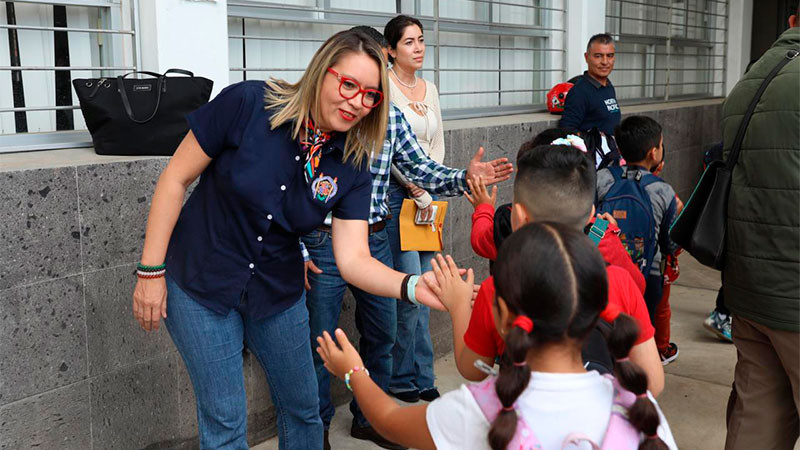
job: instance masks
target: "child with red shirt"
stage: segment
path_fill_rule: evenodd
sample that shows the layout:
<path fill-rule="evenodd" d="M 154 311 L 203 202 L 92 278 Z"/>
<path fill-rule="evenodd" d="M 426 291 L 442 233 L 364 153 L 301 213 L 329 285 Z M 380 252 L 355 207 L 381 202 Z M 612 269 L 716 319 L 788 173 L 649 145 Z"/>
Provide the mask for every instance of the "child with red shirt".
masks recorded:
<path fill-rule="evenodd" d="M 514 202 L 511 208 L 511 223 L 514 230 L 529 222 L 548 221 L 562 223 L 580 229 L 594 216 L 595 169 L 591 161 L 579 148 L 568 146 L 540 146 L 532 148 L 527 143 L 518 156 L 518 170 L 514 185 Z M 504 349 L 501 338 L 495 328 L 492 307 L 495 295 L 493 277 L 483 283 L 472 308 L 469 301 L 445 304 L 453 320 L 454 346 L 457 367 L 461 375 L 470 380 L 481 380 L 487 375 L 473 365 L 480 360 L 491 366 Z M 640 328 L 640 334 L 630 356 L 648 374 L 648 387 L 655 396 L 663 389 L 663 370 L 653 338 L 654 332 L 640 289 L 625 268 L 609 264 L 607 271 L 609 282 L 609 306 L 635 318 Z M 610 255 L 614 261 L 632 263 L 626 252 L 622 258 L 616 256 L 613 245 L 599 247 L 607 262 Z M 473 180 L 472 200 L 490 198 L 480 186 L 480 180 Z M 617 244 L 621 249 L 619 239 L 612 233 L 607 233 Z M 532 258 L 547 258 L 547 255 L 531 255 Z"/>
<path fill-rule="evenodd" d="M 473 204 L 472 227 L 470 239 L 471 245 L 475 253 L 494 262 L 497 256 L 497 246 L 512 230 L 497 229 L 496 222 L 500 222 L 501 229 L 503 223 L 509 220 L 503 216 L 510 217 L 511 204 L 505 204 L 497 208 L 497 216 L 495 210 L 497 187 L 493 186 L 491 196 L 481 178 L 467 180 L 469 191 L 473 194 L 465 193 L 465 197 Z M 609 221 L 606 231 L 597 248 L 603 256 L 607 263 L 623 268 L 627 271 L 643 295 L 646 287 L 645 279 L 642 273 L 633 262 L 619 239 L 620 231 L 611 215 L 607 213 L 597 217 Z M 522 155 L 534 147 L 549 144 L 539 142 L 541 134 L 531 141 L 523 145 L 518 155 Z M 595 223 L 593 218 L 589 224 Z M 547 134 L 548 139 L 552 134 Z"/>

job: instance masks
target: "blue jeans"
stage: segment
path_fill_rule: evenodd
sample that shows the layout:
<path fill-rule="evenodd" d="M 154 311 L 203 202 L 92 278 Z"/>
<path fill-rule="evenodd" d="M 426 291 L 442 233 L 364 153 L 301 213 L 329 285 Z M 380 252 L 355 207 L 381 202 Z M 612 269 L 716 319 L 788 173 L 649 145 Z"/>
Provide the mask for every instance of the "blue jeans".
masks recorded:
<path fill-rule="evenodd" d="M 412 305 L 406 302 L 397 302 L 397 338 L 392 353 L 394 365 L 391 381 L 389 388 L 391 392 L 397 393 L 413 391 L 425 391 L 435 388 L 433 366 L 434 356 L 429 327 L 430 311 L 429 307 Z M 392 180 L 388 194 L 388 201 L 392 216 L 387 222 L 386 230 L 389 236 L 395 269 L 405 273 L 420 274 L 431 269 L 430 259 L 434 257 L 434 252 L 401 251 L 398 221 L 403 200 L 408 197 L 406 188 L 401 186 Z"/>
<path fill-rule="evenodd" d="M 167 318 L 163 321 L 183 359 L 192 383 L 196 399 L 200 449 L 247 449 L 246 433 L 247 415 L 242 353 L 244 340 L 265 371 L 273 403 L 276 409 L 280 449 L 323 449 L 323 429 L 318 410 L 317 381 L 314 376 L 311 349 L 308 339 L 308 315 L 303 296 L 297 303 L 281 313 L 257 320 L 248 317 L 234 309 L 224 316 L 208 309 L 193 300 L 168 276 Z M 247 302 L 247 295 L 244 291 L 241 302 Z"/>
<path fill-rule="evenodd" d="M 355 316 L 357 329 L 360 334 L 359 347 L 360 353 L 373 381 L 383 390 L 387 391 L 392 369 L 392 360 L 391 351 L 395 341 L 396 329 L 397 299 L 375 296 L 346 283 L 342 278 L 335 263 L 330 233 L 317 230 L 304 236 L 303 240 L 311 259 L 322 272 L 318 275 L 309 270 L 308 278 L 311 289 L 307 294 L 307 305 L 309 313 L 312 345 L 316 347 L 316 338 L 326 331 L 333 334 L 338 324 L 345 288 L 349 287 L 356 300 Z M 318 354 L 314 352 L 313 356 L 319 391 L 319 411 L 325 430 L 329 427 L 335 411 L 330 392 L 330 375 Z M 369 235 L 369 246 L 372 257 L 392 268 L 392 258 L 385 229 Z M 350 405 L 355 424 L 360 427 L 369 425 L 354 399 Z"/>

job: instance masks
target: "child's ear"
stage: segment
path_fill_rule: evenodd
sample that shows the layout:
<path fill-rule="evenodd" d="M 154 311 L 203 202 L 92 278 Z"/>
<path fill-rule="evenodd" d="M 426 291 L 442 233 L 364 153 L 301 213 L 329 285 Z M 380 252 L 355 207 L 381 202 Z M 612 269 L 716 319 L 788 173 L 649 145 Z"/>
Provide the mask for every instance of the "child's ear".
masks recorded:
<path fill-rule="evenodd" d="M 653 147 L 648 151 L 647 155 L 647 159 L 654 162 L 659 161 L 660 159 L 656 157 L 658 151 L 658 147 Z"/>
<path fill-rule="evenodd" d="M 499 330 L 500 334 L 504 336 L 511 327 L 516 317 L 517 316 L 510 312 L 505 301 L 498 294 L 497 299 L 497 310 L 498 314 L 497 321 L 498 319 Z"/>
<path fill-rule="evenodd" d="M 529 213 L 525 207 L 520 203 L 513 203 L 512 206 L 511 216 L 511 220 L 512 230 L 515 231 L 528 223 L 533 222 L 533 217 Z"/>
<path fill-rule="evenodd" d="M 588 217 L 587 216 L 586 224 L 587 226 L 590 222 L 591 223 L 595 216 L 596 212 L 596 208 L 594 204 L 593 203 L 591 211 Z"/>

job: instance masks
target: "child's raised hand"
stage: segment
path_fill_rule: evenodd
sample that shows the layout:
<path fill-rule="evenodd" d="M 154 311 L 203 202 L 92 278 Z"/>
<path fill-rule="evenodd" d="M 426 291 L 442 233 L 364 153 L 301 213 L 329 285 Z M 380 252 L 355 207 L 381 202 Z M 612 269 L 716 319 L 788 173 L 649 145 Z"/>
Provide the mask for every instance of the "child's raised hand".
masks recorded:
<path fill-rule="evenodd" d="M 490 204 L 494 208 L 496 204 L 497 194 L 497 186 L 493 186 L 492 189 L 491 195 L 489 194 L 485 183 L 483 177 L 475 175 L 467 178 L 467 182 L 470 193 L 465 191 L 464 195 L 473 206 L 476 207 L 481 204 Z"/>
<path fill-rule="evenodd" d="M 449 311 L 460 305 L 470 305 L 473 298 L 474 290 L 474 273 L 471 268 L 466 272 L 467 277 L 466 281 L 462 279 L 460 271 L 450 255 L 444 257 L 438 253 L 435 258 L 431 261 L 433 271 L 437 284 L 430 286 L 431 290 L 435 293 L 441 302 Z"/>
<path fill-rule="evenodd" d="M 329 372 L 338 378 L 344 379 L 345 374 L 355 367 L 363 367 L 363 362 L 360 356 L 347 337 L 343 330 L 338 327 L 335 331 L 336 339 L 339 345 L 335 342 L 327 331 L 323 331 L 323 336 L 317 337 L 317 341 L 319 345 L 316 350 L 322 359 L 325 367 Z"/>

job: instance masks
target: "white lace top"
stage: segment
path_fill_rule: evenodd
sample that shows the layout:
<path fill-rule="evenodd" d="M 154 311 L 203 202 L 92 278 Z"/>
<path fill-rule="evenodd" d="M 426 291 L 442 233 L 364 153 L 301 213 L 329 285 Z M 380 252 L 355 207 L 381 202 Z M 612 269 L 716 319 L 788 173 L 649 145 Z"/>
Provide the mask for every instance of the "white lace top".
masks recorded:
<path fill-rule="evenodd" d="M 410 125 L 419 143 L 425 152 L 435 161 L 442 164 L 445 156 L 445 150 L 443 138 L 443 127 L 437 87 L 432 82 L 422 79 L 426 85 L 426 93 L 422 102 L 414 102 L 407 98 L 390 77 L 390 99 L 403 113 Z M 417 111 L 425 113 L 420 115 Z"/>

